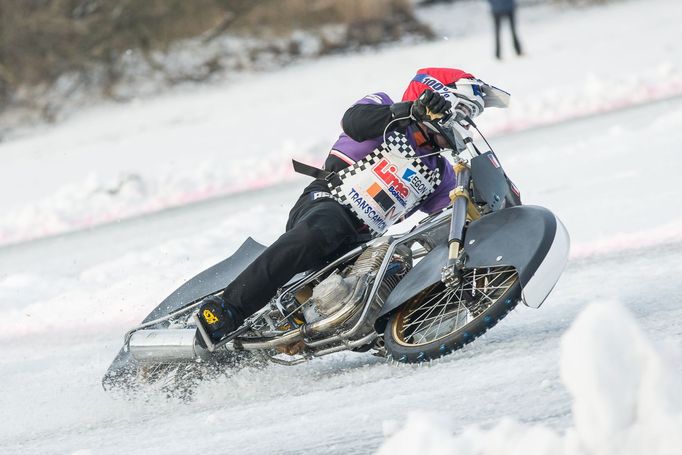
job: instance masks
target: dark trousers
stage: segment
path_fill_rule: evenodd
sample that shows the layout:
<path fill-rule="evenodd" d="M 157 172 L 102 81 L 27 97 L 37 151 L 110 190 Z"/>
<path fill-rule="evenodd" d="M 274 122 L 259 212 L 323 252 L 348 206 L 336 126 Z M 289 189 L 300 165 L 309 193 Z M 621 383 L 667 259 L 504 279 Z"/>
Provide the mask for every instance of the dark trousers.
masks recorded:
<path fill-rule="evenodd" d="M 495 54 L 497 59 L 501 59 L 501 54 L 500 33 L 501 23 L 503 18 L 508 18 L 509 22 L 515 50 L 517 55 L 522 55 L 522 49 L 516 32 L 515 21 L 515 14 L 513 10 L 505 13 L 493 13 L 495 33 Z"/>
<path fill-rule="evenodd" d="M 362 233 L 362 224 L 346 209 L 330 198 L 321 198 L 313 200 L 311 194 L 304 194 L 299 199 L 290 212 L 285 232 L 236 278 L 223 292 L 223 299 L 237 310 L 240 321 L 262 308 L 275 294 L 278 288 L 284 285 L 297 273 L 319 267 L 343 254 L 364 241 L 369 240 L 369 236 Z"/>

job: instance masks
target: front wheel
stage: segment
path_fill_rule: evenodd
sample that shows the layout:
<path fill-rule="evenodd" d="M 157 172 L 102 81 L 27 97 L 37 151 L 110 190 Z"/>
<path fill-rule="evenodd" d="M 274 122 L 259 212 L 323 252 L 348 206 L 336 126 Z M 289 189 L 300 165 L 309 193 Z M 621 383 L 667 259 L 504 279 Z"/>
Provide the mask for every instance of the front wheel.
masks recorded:
<path fill-rule="evenodd" d="M 456 350 L 483 334 L 511 311 L 520 299 L 521 289 L 516 271 L 513 267 L 493 267 L 464 270 L 460 286 L 449 288 L 442 283 L 438 283 L 426 289 L 401 306 L 397 312 L 392 315 L 386 327 L 384 337 L 386 350 L 394 360 L 407 363 L 417 363 L 440 357 Z"/>

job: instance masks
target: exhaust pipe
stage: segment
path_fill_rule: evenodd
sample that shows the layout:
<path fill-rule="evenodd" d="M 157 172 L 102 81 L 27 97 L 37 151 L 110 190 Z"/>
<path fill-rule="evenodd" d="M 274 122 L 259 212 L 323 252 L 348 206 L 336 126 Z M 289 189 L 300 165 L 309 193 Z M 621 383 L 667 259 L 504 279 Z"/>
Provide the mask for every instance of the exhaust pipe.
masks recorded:
<path fill-rule="evenodd" d="M 296 342 L 304 338 L 308 338 L 320 336 L 328 333 L 334 329 L 340 324 L 348 320 L 362 308 L 360 304 L 367 288 L 368 276 L 363 280 L 359 281 L 355 288 L 351 297 L 344 305 L 341 309 L 323 319 L 304 325 L 281 336 L 273 339 L 268 339 L 258 338 L 234 340 L 234 345 L 236 349 L 253 350 L 267 349 Z"/>
<path fill-rule="evenodd" d="M 196 343 L 196 329 L 152 329 L 150 330 L 138 330 L 131 335 L 128 345 L 130 352 L 134 359 L 140 362 L 145 362 L 164 363 L 193 361 L 199 358 L 207 358 L 208 352 Z"/>
<path fill-rule="evenodd" d="M 128 347 L 133 358 L 139 362 L 165 363 L 194 361 L 199 358 L 204 360 L 212 354 L 197 344 L 197 329 L 147 329 L 133 332 L 128 342 Z M 360 303 L 367 288 L 367 277 L 355 287 L 352 297 L 340 310 L 325 318 L 303 326 L 273 339 L 259 338 L 233 340 L 233 349 L 242 350 L 254 350 L 267 349 L 294 343 L 304 338 L 319 336 L 327 333 L 343 322 L 349 319 L 361 309 Z"/>

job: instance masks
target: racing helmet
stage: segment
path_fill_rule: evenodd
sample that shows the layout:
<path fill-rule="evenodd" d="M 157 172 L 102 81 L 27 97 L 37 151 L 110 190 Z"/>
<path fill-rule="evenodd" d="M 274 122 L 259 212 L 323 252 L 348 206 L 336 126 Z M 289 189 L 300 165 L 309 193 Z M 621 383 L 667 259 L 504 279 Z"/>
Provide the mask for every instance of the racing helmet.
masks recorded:
<path fill-rule="evenodd" d="M 510 94 L 482 81 L 471 74 L 458 69 L 448 68 L 421 68 L 416 74 L 403 94 L 402 101 L 415 101 L 425 90 L 430 89 L 437 92 L 452 104 L 452 111 L 462 110 L 472 118 L 481 114 L 486 107 L 508 107 Z"/>
<path fill-rule="evenodd" d="M 458 151 L 463 145 L 461 138 L 467 125 L 461 123 L 466 119 L 470 120 L 479 115 L 488 107 L 508 107 L 510 94 L 500 89 L 485 83 L 471 74 L 458 69 L 448 68 L 423 68 L 418 71 L 403 94 L 402 101 L 415 101 L 425 90 L 430 89 L 438 93 L 451 103 L 451 115 L 447 118 L 430 124 L 426 121 L 426 126 L 435 132 L 446 136 L 451 145 L 457 145 Z"/>

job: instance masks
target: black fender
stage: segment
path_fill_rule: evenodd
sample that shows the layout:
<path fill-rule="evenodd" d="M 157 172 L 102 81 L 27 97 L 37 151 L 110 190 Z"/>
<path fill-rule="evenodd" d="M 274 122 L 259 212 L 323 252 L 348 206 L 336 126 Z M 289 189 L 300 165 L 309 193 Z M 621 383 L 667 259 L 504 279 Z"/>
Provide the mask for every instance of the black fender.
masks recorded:
<path fill-rule="evenodd" d="M 233 255 L 198 274 L 186 282 L 173 292 L 156 307 L 145 319 L 143 323 L 159 318 L 223 289 L 230 283 L 267 248 L 250 237 L 249 236 Z"/>
<path fill-rule="evenodd" d="M 570 241 L 567 231 L 559 219 L 547 209 L 537 206 L 514 206 L 491 213 L 471 223 L 466 231 L 464 242 L 465 261 L 464 268 L 471 268 L 497 266 L 512 266 L 517 270 L 522 288 L 522 297 L 526 305 L 536 308 L 541 305 L 559 278 L 567 261 Z M 396 286 L 386 300 L 379 315 L 378 320 L 392 312 L 404 303 L 429 287 L 441 281 L 441 272 L 448 259 L 448 247 L 446 243 L 441 243 L 431 250 Z"/>
<path fill-rule="evenodd" d="M 434 247 L 427 255 L 422 258 L 394 288 L 385 301 L 377 318 L 378 320 L 392 312 L 404 303 L 429 287 L 441 281 L 441 273 L 443 266 L 447 263 L 448 255 L 448 248 L 447 243 L 443 242 Z"/>
<path fill-rule="evenodd" d="M 464 244 L 466 257 L 465 268 L 474 268 L 507 265 L 515 267 L 522 287 L 522 300 L 528 307 L 538 308 L 542 304 L 557 282 L 567 263 L 570 246 L 570 239 L 567 231 L 562 222 L 550 211 L 544 207 L 527 205 L 507 208 L 481 218 L 470 225 L 467 231 Z"/>
<path fill-rule="evenodd" d="M 249 237 L 238 249 L 233 255 L 198 274 L 186 282 L 173 292 L 165 299 L 144 319 L 144 323 L 160 318 L 202 299 L 208 295 L 221 291 L 230 283 L 267 248 Z M 125 345 L 119 352 L 102 379 L 102 384 L 105 390 L 126 386 L 128 377 L 135 376 L 137 365 Z"/>

